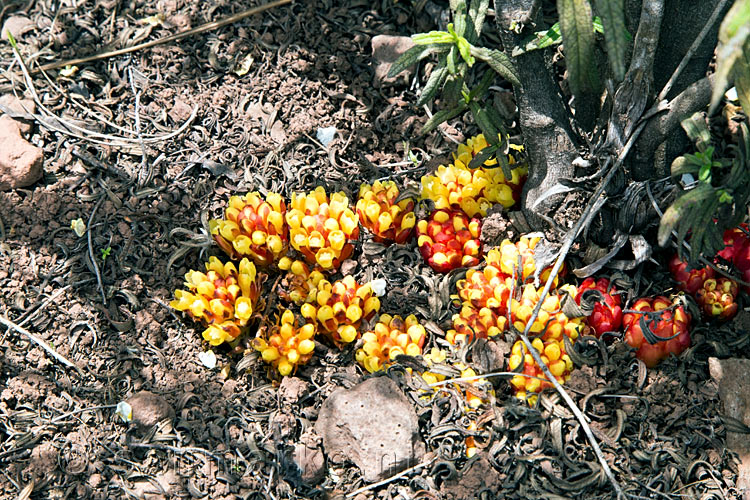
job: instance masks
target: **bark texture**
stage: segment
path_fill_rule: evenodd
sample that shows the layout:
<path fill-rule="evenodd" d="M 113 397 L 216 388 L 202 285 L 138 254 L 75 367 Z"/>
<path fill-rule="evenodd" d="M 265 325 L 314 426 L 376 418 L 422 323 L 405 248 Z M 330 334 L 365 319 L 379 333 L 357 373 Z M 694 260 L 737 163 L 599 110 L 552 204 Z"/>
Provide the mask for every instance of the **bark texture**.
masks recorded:
<path fill-rule="evenodd" d="M 529 157 L 529 176 L 524 189 L 522 204 L 525 217 L 534 229 L 541 230 L 546 227 L 546 222 L 530 209 L 535 200 L 561 178 L 573 176 L 574 170 L 572 163 L 577 154 L 575 136 L 571 128 L 568 113 L 564 106 L 558 86 L 547 67 L 542 51 L 537 50 L 522 55 L 514 60 L 522 87 L 514 88 L 516 101 L 519 111 L 519 125 L 523 134 Z M 532 30 L 525 28 L 520 32 L 510 30 L 524 20 L 533 23 L 538 13 L 534 12 L 535 2 L 531 0 L 495 0 L 495 6 L 497 27 L 504 46 L 510 53 L 510 48 L 519 45 L 522 39 Z M 543 214 L 559 200 L 552 196 L 537 207 L 536 212 Z"/>

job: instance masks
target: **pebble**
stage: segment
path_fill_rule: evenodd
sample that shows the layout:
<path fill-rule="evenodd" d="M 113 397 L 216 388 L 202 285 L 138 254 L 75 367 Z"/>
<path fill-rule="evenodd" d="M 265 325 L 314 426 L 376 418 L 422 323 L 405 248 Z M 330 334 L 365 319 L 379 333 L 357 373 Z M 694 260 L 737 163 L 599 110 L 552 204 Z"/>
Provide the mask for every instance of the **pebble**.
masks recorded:
<path fill-rule="evenodd" d="M 161 421 L 168 418 L 173 420 L 175 415 L 174 409 L 171 406 L 162 396 L 144 390 L 136 393 L 127 400 L 127 403 L 131 405 L 133 422 L 137 425 L 140 430 L 147 430 Z"/>
<path fill-rule="evenodd" d="M 0 143 L 2 147 L 0 151 L 0 191 L 4 191 L 29 186 L 38 181 L 42 176 L 42 167 L 43 153 L 42 149 L 32 145 L 21 136 L 19 123 L 7 115 L 2 115 L 0 119 Z"/>
<path fill-rule="evenodd" d="M 351 461 L 361 469 L 364 480 L 370 482 L 382 480 L 409 467 L 419 464 L 426 448 L 419 435 L 418 419 L 413 407 L 396 383 L 386 377 L 376 377 L 367 380 L 349 389 L 337 389 L 323 402 L 314 431 L 323 438 L 324 449 L 329 459 L 335 463 Z"/>
<path fill-rule="evenodd" d="M 415 45 L 411 38 L 407 36 L 377 35 L 371 39 L 372 55 L 376 65 L 373 80 L 373 86 L 378 89 L 385 84 L 390 84 L 396 82 L 399 78 L 404 79 L 408 79 L 414 70 L 413 66 L 409 68 L 404 72 L 397 76 L 389 79 L 387 76 L 392 64 L 405 52 Z"/>

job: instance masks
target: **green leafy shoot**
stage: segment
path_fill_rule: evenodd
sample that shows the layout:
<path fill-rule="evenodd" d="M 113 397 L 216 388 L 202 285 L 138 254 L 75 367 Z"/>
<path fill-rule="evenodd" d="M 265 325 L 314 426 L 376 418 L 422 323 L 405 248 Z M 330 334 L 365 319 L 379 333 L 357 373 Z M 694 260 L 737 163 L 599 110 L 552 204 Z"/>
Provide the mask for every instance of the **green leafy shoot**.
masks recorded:
<path fill-rule="evenodd" d="M 108 248 L 101 249 L 101 257 L 102 261 L 106 261 L 111 252 L 111 247 L 106 247 Z"/>
<path fill-rule="evenodd" d="M 720 27 L 716 52 L 716 70 L 710 108 L 712 112 L 720 101 L 731 79 L 735 80 L 738 96 L 742 105 L 746 109 L 750 109 L 750 62 L 748 54 L 750 50 L 750 0 L 736 0 L 727 13 Z"/>
<path fill-rule="evenodd" d="M 490 142 L 499 142 L 498 136 L 505 136 L 503 120 L 496 114 L 484 110 L 483 100 L 497 73 L 515 86 L 520 85 L 516 70 L 510 58 L 500 50 L 477 46 L 489 5 L 489 0 L 471 0 L 468 6 L 466 0 L 451 0 L 450 4 L 454 22 L 447 25 L 447 30 L 412 35 L 415 46 L 407 51 L 393 63 L 387 76 L 393 77 L 410 67 L 423 58 L 433 54 L 437 55 L 438 60 L 423 87 L 417 100 L 417 106 L 425 105 L 440 95 L 444 108 L 434 113 L 420 131 L 424 134 L 434 130 L 442 123 L 470 110 L 477 124 Z M 487 64 L 477 69 L 478 60 Z M 478 82 L 470 89 L 466 82 Z"/>
<path fill-rule="evenodd" d="M 515 47 L 512 51 L 511 55 L 515 57 L 534 50 L 544 49 L 562 43 L 562 35 L 560 29 L 560 23 L 556 22 L 549 29 L 536 32 L 523 43 L 521 47 Z M 606 36 L 604 26 L 601 18 L 596 15 L 593 19 L 592 27 L 595 33 Z M 628 42 L 632 40 L 632 36 L 623 26 L 621 36 Z"/>
<path fill-rule="evenodd" d="M 716 158 L 716 148 L 702 141 L 709 135 L 706 121 L 695 115 L 681 123 L 690 136 L 699 146 L 699 151 L 679 157 L 672 163 L 672 176 L 677 177 L 689 174 L 698 179 L 679 195 L 662 216 L 658 232 L 658 241 L 661 246 L 666 245 L 674 231 L 677 237 L 678 248 L 682 254 L 683 241 L 689 237 L 690 248 L 689 261 L 695 264 L 701 255 L 714 256 L 723 246 L 723 231 L 736 226 L 746 218 L 746 207 L 750 197 L 750 134 L 745 123 L 740 126 L 740 147 L 732 147 L 727 151 L 735 151 L 731 158 Z"/>

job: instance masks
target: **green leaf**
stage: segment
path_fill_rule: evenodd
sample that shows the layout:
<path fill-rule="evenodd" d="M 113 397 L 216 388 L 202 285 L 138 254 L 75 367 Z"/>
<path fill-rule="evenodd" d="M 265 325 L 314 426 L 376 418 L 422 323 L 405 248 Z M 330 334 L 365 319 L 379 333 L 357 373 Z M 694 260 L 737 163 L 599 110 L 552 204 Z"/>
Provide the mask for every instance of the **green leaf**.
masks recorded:
<path fill-rule="evenodd" d="M 511 56 L 516 57 L 524 53 L 539 49 L 543 49 L 559 43 L 562 41 L 562 35 L 560 31 L 560 23 L 558 21 L 547 30 L 536 32 L 533 37 L 524 42 L 523 47 L 515 47 L 512 51 Z"/>
<path fill-rule="evenodd" d="M 679 177 L 685 174 L 697 174 L 700 167 L 691 162 L 686 156 L 680 156 L 673 161 L 671 165 L 671 176 L 675 178 Z"/>
<path fill-rule="evenodd" d="M 465 103 L 462 97 L 462 93 L 464 84 L 464 77 L 461 75 L 450 75 L 446 80 L 445 86 L 442 95 L 449 107 L 456 105 L 459 102 Z"/>
<path fill-rule="evenodd" d="M 743 109 L 747 114 L 750 110 L 750 38 L 745 43 L 741 56 L 735 62 L 733 69 L 734 84 L 737 91 L 738 98 Z"/>
<path fill-rule="evenodd" d="M 624 8 L 624 0 L 594 0 L 596 9 L 601 17 L 608 58 L 611 67 L 616 81 L 619 82 L 624 78 L 625 72 L 626 54 L 628 46 L 628 42 L 625 35 L 627 32 L 625 25 Z"/>
<path fill-rule="evenodd" d="M 442 57 L 443 63 L 434 68 L 423 89 L 416 103 L 417 106 L 421 106 L 432 100 L 445 81 L 448 75 L 448 70 L 444 63 L 445 57 Z"/>
<path fill-rule="evenodd" d="M 593 55 L 594 37 L 592 21 L 592 11 L 588 0 L 557 0 L 557 6 L 560 17 L 560 25 L 563 38 L 565 59 L 568 72 L 568 80 L 572 93 L 577 96 L 594 92 L 598 86 L 598 78 L 593 66 Z"/>
<path fill-rule="evenodd" d="M 717 47 L 716 56 L 717 63 L 714 84 L 711 101 L 710 110 L 713 111 L 721 99 L 729 83 L 729 78 L 736 61 L 742 56 L 743 48 L 750 37 L 750 0 L 736 0 L 723 20 L 719 30 L 719 42 Z"/>
<path fill-rule="evenodd" d="M 6 30 L 6 34 L 8 38 L 8 40 L 10 44 L 14 49 L 18 50 L 17 43 L 14 37 L 10 31 L 11 30 Z"/>
<path fill-rule="evenodd" d="M 500 148 L 502 144 L 497 144 L 488 146 L 479 151 L 472 159 L 467 166 L 470 169 L 475 169 L 481 167 L 486 162 L 491 159 Z"/>
<path fill-rule="evenodd" d="M 489 0 L 471 0 L 468 13 L 467 25 L 467 29 L 464 35 L 467 40 L 471 43 L 475 43 L 479 40 L 483 26 L 487 11 L 489 7 Z"/>
<path fill-rule="evenodd" d="M 443 31 L 432 31 L 428 33 L 415 34 L 411 36 L 413 42 L 417 45 L 440 44 L 453 44 L 455 40 L 451 33 Z"/>
<path fill-rule="evenodd" d="M 471 102 L 469 106 L 475 121 L 481 130 L 488 143 L 492 146 L 502 147 L 505 142 L 502 135 L 489 115 L 488 111 L 480 106 L 477 102 Z M 506 156 L 501 154 L 497 158 L 507 179 L 511 179 L 512 175 Z"/>
<path fill-rule="evenodd" d="M 657 237 L 660 246 L 665 246 L 668 241 L 672 231 L 680 224 L 680 229 L 685 228 L 685 234 L 689 225 L 680 222 L 692 208 L 698 207 L 714 194 L 713 188 L 705 184 L 700 184 L 695 188 L 681 195 L 664 213 L 661 219 Z M 678 245 L 684 238 L 684 233 L 681 238 L 678 238 Z"/>
<path fill-rule="evenodd" d="M 471 46 L 471 51 L 473 56 L 485 62 L 496 72 L 502 77 L 515 86 L 520 87 L 520 82 L 515 68 L 510 58 L 503 52 L 499 50 L 480 47 Z"/>
<path fill-rule="evenodd" d="M 459 0 L 451 3 L 451 10 L 453 14 L 454 21 L 453 26 L 449 25 L 449 31 L 452 31 L 451 27 L 455 29 L 455 33 L 458 37 L 462 37 L 465 35 L 467 27 L 466 10 L 466 2 L 463 0 Z"/>
<path fill-rule="evenodd" d="M 405 52 L 392 64 L 387 75 L 388 78 L 392 78 L 404 71 L 422 59 L 435 52 L 440 53 L 448 52 L 450 46 L 442 45 L 416 45 Z"/>
<path fill-rule="evenodd" d="M 485 110 L 476 102 L 471 102 L 469 106 L 472 113 L 477 124 L 482 131 L 485 138 L 490 145 L 497 145 L 501 142 L 498 136 L 499 132 L 487 115 Z"/>
<path fill-rule="evenodd" d="M 421 130 L 421 134 L 425 134 L 430 132 L 436 128 L 440 124 L 457 116 L 461 113 L 465 111 L 467 107 L 466 104 L 461 101 L 455 107 L 441 110 L 434 114 L 427 122 Z"/>
<path fill-rule="evenodd" d="M 481 81 L 475 88 L 470 91 L 468 96 L 469 100 L 482 99 L 492 83 L 495 77 L 495 73 L 490 71 L 485 71 Z"/>
<path fill-rule="evenodd" d="M 695 143 L 698 150 L 702 152 L 706 151 L 709 146 L 710 148 L 711 138 L 710 131 L 706 123 L 704 116 L 701 112 L 697 112 L 680 122 L 682 127 L 691 141 Z"/>

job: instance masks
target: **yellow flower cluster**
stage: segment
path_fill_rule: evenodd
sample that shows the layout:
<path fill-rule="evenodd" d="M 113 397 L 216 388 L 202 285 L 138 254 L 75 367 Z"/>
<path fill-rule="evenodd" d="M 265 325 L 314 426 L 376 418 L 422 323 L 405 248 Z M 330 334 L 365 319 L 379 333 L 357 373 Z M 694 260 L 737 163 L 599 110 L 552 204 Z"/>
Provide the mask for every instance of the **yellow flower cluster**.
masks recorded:
<path fill-rule="evenodd" d="M 339 346 L 350 343 L 358 337 L 361 321 L 369 321 L 380 310 L 380 301 L 374 293 L 370 283 L 359 285 L 352 276 L 346 276 L 341 280 L 331 283 L 323 278 L 317 283 L 317 287 L 310 292 L 306 303 L 302 304 L 300 311 L 303 317 L 311 321 L 317 321 L 322 330 L 329 335 L 333 342 Z"/>
<path fill-rule="evenodd" d="M 185 276 L 185 285 L 189 290 L 175 290 L 175 299 L 170 302 L 170 306 L 177 310 L 186 312 L 193 318 L 202 322 L 208 326 L 202 337 L 212 345 L 217 345 L 235 340 L 254 312 L 260 289 L 260 284 L 257 278 L 255 265 L 245 257 L 240 261 L 239 271 L 233 262 L 223 264 L 217 257 L 211 257 L 206 266 L 206 273 L 199 271 L 189 271 Z"/>
<path fill-rule="evenodd" d="M 286 276 L 282 279 L 277 290 L 278 295 L 282 300 L 299 305 L 312 300 L 310 297 L 312 292 L 317 289 L 318 284 L 325 278 L 324 274 L 320 271 L 316 269 L 311 271 L 309 267 L 305 262 L 298 260 L 293 260 L 288 257 L 284 257 L 278 261 L 279 270 L 287 271 Z"/>
<path fill-rule="evenodd" d="M 381 182 L 377 181 L 372 186 L 362 183 L 359 193 L 359 199 L 356 205 L 356 210 L 362 225 L 374 235 L 376 241 L 383 243 L 393 243 L 402 244 L 408 240 L 417 221 L 414 212 L 414 201 L 408 198 L 396 203 L 400 192 L 395 182 L 391 181 Z"/>
<path fill-rule="evenodd" d="M 521 340 L 517 340 L 513 345 L 508 364 L 509 370 L 520 373 L 511 379 L 511 384 L 517 398 L 527 400 L 532 405 L 536 403 L 536 394 L 545 388 L 553 386 L 551 382 L 547 380 L 541 368 L 534 360 Z M 546 364 L 557 381 L 562 384 L 568 381 L 574 366 L 568 354 L 566 353 L 563 339 L 547 339 L 537 338 L 532 341 L 532 346 L 540 355 L 542 361 Z"/>
<path fill-rule="evenodd" d="M 528 304 L 533 311 L 537 291 L 531 283 L 536 269 L 533 250 L 540 240 L 539 236 L 522 236 L 516 244 L 505 239 L 498 248 L 491 249 L 485 257 L 486 266 L 483 270 L 469 269 L 465 278 L 457 282 L 457 298 L 461 301 L 462 307 L 461 312 L 453 317 L 453 329 L 447 332 L 446 338 L 449 342 L 470 341 L 476 337 L 483 338 L 496 336 L 507 328 L 508 306 L 510 305 L 514 326 L 522 325 L 521 331 L 530 315 Z M 559 298 L 553 293 L 544 304 L 540 318 L 535 323 L 531 331 L 538 332 L 539 324 L 549 318 L 550 312 L 559 309 Z M 512 289 L 518 281 L 525 283 L 521 303 L 517 300 L 509 301 Z M 540 274 L 540 279 L 544 281 L 549 276 L 550 268 L 546 268 Z M 521 271 L 513 271 L 520 265 Z M 554 282 L 556 287 L 558 280 L 557 276 Z"/>
<path fill-rule="evenodd" d="M 469 162 L 481 151 L 489 145 L 482 134 L 468 140 L 466 144 L 460 144 L 452 165 L 438 167 L 434 174 L 422 177 L 422 198 L 434 200 L 437 209 L 460 209 L 471 217 L 485 215 L 494 204 L 499 203 L 508 208 L 512 206 L 520 199 L 521 189 L 528 172 L 527 166 L 518 164 L 513 154 L 508 154 L 508 162 L 511 167 L 512 178 L 507 179 L 496 159 L 488 160 L 484 165 L 474 169 L 468 169 Z M 512 147 L 517 150 L 522 149 L 517 146 Z"/>
<path fill-rule="evenodd" d="M 280 194 L 269 192 L 265 200 L 256 192 L 249 192 L 244 197 L 232 196 L 229 200 L 224 219 L 209 221 L 209 228 L 216 242 L 231 258 L 238 259 L 245 257 L 252 259 L 257 265 L 266 266 L 277 260 L 286 250 L 288 239 L 288 230 L 283 218 L 286 211 L 285 203 Z"/>
<path fill-rule="evenodd" d="M 329 197 L 324 188 L 319 186 L 308 194 L 296 193 L 292 194 L 291 207 L 286 214 L 286 220 L 289 227 L 289 236 L 292 247 L 301 252 L 309 263 L 316 263 L 325 270 L 338 268 L 343 260 L 347 259 L 353 253 L 353 246 L 349 240 L 356 240 L 359 234 L 358 217 L 350 208 L 347 196 L 342 192 L 334 193 Z"/>
<path fill-rule="evenodd" d="M 281 315 L 279 324 L 271 328 L 267 335 L 253 339 L 252 346 L 261 353 L 262 359 L 276 368 L 282 376 L 290 375 L 298 366 L 306 363 L 311 359 L 315 344 L 313 339 L 316 333 L 316 327 L 314 323 L 306 323 L 300 327 L 294 314 L 289 310 L 285 310 Z"/>
<path fill-rule="evenodd" d="M 356 352 L 356 360 L 368 371 L 372 373 L 379 371 L 388 367 L 391 361 L 399 355 L 404 354 L 411 356 L 421 355 L 426 335 L 426 331 L 413 314 L 404 319 L 397 315 L 393 316 L 386 314 L 382 314 L 372 331 L 365 332 L 362 336 L 363 346 Z"/>

